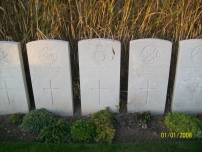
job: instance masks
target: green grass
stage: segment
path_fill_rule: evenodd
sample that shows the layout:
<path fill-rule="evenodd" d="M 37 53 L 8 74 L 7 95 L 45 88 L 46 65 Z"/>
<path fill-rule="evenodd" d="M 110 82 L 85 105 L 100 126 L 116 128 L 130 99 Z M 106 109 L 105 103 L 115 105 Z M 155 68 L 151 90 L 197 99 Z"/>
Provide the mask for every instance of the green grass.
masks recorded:
<path fill-rule="evenodd" d="M 32 143 L 20 143 L 4 142 L 0 142 L 0 152 L 41 152 L 39 151 L 48 152 L 55 152 L 53 151 L 60 152 L 137 152 L 143 152 L 141 151 L 148 152 L 155 152 L 159 151 L 164 152 L 193 152 L 200 152 L 202 149 L 202 141 L 186 141 L 184 142 L 170 142 L 156 143 L 158 142 L 150 143 L 146 143 L 126 144 L 114 144 L 110 145 L 106 144 L 52 144 Z"/>

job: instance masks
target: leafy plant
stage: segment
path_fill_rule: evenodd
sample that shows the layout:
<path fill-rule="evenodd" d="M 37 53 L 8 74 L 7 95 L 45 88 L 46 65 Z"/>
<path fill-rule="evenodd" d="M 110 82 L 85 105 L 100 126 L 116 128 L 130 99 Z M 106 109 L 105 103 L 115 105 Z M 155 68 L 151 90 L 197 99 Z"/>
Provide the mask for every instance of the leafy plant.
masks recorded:
<path fill-rule="evenodd" d="M 151 119 L 151 115 L 149 111 L 141 113 L 137 113 L 137 119 L 141 124 L 145 124 Z"/>
<path fill-rule="evenodd" d="M 106 142 L 110 144 L 112 143 L 112 139 L 114 138 L 115 133 L 115 129 L 113 127 L 113 122 L 114 118 L 113 113 L 112 115 L 109 111 L 109 107 L 108 107 L 104 110 L 102 110 L 98 112 L 93 114 L 91 120 L 95 123 L 96 127 L 96 132 L 95 141 L 98 142 Z"/>
<path fill-rule="evenodd" d="M 20 124 L 22 121 L 22 115 L 20 114 L 13 114 L 9 120 L 10 123 L 13 124 Z"/>
<path fill-rule="evenodd" d="M 53 114 L 47 111 L 43 108 L 41 109 L 36 109 L 32 111 L 24 117 L 23 122 L 22 120 L 21 128 L 31 133 L 39 133 L 41 129 L 42 129 L 48 126 L 56 123 L 56 120 Z"/>
<path fill-rule="evenodd" d="M 79 120 L 75 122 L 71 127 L 71 134 L 74 140 L 82 141 L 86 141 L 88 142 L 95 137 L 95 126 L 93 122 L 89 121 L 88 122 L 83 120 Z"/>
<path fill-rule="evenodd" d="M 167 127 L 168 127 L 170 131 L 177 133 L 192 133 L 192 138 L 200 138 L 202 137 L 201 133 L 202 129 L 202 122 L 198 119 L 195 117 L 191 115 L 175 113 L 169 113 L 165 118 L 165 123 Z"/>
<path fill-rule="evenodd" d="M 4 126 L 0 124 L 0 128 Z M 1 133 L 0 131 L 0 135 L 1 137 Z"/>
<path fill-rule="evenodd" d="M 47 143 L 69 143 L 71 140 L 70 128 L 70 124 L 65 120 L 63 119 L 59 119 L 57 123 L 55 124 L 53 124 L 44 128 L 45 129 L 42 129 L 38 137 L 39 141 L 41 141 Z"/>

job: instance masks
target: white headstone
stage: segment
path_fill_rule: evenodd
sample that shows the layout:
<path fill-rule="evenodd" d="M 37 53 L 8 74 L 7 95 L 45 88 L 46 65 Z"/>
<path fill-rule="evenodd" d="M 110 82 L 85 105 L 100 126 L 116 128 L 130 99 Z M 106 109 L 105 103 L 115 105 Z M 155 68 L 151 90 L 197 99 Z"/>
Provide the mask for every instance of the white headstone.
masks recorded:
<path fill-rule="evenodd" d="M 202 39 L 192 39 L 190 40 L 184 40 L 179 42 L 179 48 L 177 64 L 175 79 L 174 89 L 173 93 L 172 104 L 171 108 L 172 112 L 187 113 L 193 114 L 196 113 L 201 113 L 202 111 Z"/>
<path fill-rule="evenodd" d="M 23 113 L 28 113 L 30 105 L 29 100 L 25 75 L 24 70 L 23 62 L 20 43 L 14 42 L 4 41 L 0 41 L 0 114 L 4 114 Z"/>
<path fill-rule="evenodd" d="M 70 50 L 68 41 L 54 40 L 38 40 L 40 41 L 35 41 L 27 43 L 27 51 L 29 63 L 31 77 L 35 103 L 37 109 L 44 108 L 56 115 L 65 116 L 72 116 L 73 114 L 72 86 L 71 76 L 70 55 Z"/>
<path fill-rule="evenodd" d="M 87 115 L 104 109 L 108 106 L 111 112 L 117 112 L 117 107 L 115 107 L 119 105 L 120 80 L 120 53 L 121 45 L 119 41 L 108 39 L 90 39 L 79 41 L 78 47 L 79 49 L 79 58 L 80 78 L 81 100 L 81 107 L 82 115 Z"/>
<path fill-rule="evenodd" d="M 141 112 L 150 111 L 150 113 L 155 115 L 158 114 L 163 114 L 165 109 L 166 98 L 168 81 L 171 55 L 172 43 L 169 41 L 158 39 L 140 39 L 138 40 L 134 40 L 130 42 L 129 66 L 128 94 L 128 99 L 127 108 L 128 112 Z"/>

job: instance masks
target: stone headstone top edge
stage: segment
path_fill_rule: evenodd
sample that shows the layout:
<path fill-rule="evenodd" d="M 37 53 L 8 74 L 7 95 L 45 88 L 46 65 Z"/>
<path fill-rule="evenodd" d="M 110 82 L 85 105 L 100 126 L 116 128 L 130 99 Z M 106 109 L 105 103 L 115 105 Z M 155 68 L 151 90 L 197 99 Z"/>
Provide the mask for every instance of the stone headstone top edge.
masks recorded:
<path fill-rule="evenodd" d="M 41 42 L 58 42 L 63 43 L 61 42 L 66 43 L 70 43 L 68 41 L 55 39 L 43 39 L 45 40 L 41 40 L 31 41 L 26 44 L 31 44 Z"/>
<path fill-rule="evenodd" d="M 20 42 L 10 41 L 0 41 L 0 43 L 5 43 L 12 44 L 16 44 L 16 45 L 20 44 Z"/>
<path fill-rule="evenodd" d="M 173 43 L 171 41 L 163 39 L 153 38 L 145 38 L 143 39 L 138 39 L 132 40 L 131 39 L 130 44 L 134 42 L 136 42 L 148 40 L 157 41 L 162 41 L 170 43 Z"/>
<path fill-rule="evenodd" d="M 117 43 L 121 43 L 119 42 L 121 41 L 112 39 L 102 38 L 93 38 L 91 39 L 84 39 L 79 41 L 78 43 L 90 42 L 90 41 L 94 40 L 101 41 L 99 40 L 103 41 L 107 41 Z"/>
<path fill-rule="evenodd" d="M 185 40 L 180 40 L 179 43 L 194 42 L 201 41 L 202 43 L 202 39 L 187 39 Z"/>

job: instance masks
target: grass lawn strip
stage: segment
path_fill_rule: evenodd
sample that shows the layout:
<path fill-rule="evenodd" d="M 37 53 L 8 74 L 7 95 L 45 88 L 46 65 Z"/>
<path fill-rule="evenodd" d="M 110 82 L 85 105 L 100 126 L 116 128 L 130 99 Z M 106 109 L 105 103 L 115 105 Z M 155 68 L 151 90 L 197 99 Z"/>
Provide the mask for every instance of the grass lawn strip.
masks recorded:
<path fill-rule="evenodd" d="M 129 151 L 137 152 L 141 151 L 148 152 L 146 151 L 151 152 L 162 151 L 167 152 L 167 151 L 171 152 L 175 151 L 180 152 L 190 152 L 190 151 L 194 152 L 198 152 L 202 151 L 202 141 L 187 141 L 183 142 L 166 142 L 160 143 L 156 142 L 152 143 L 146 143 L 126 144 L 110 144 L 112 145 L 106 144 L 54 144 L 34 143 L 20 143 L 4 142 L 0 142 L 0 152 L 14 152 L 12 151 L 19 152 L 37 152 L 41 151 L 46 152 L 59 152 L 57 151 L 64 152 L 93 152 L 131 152 Z"/>

